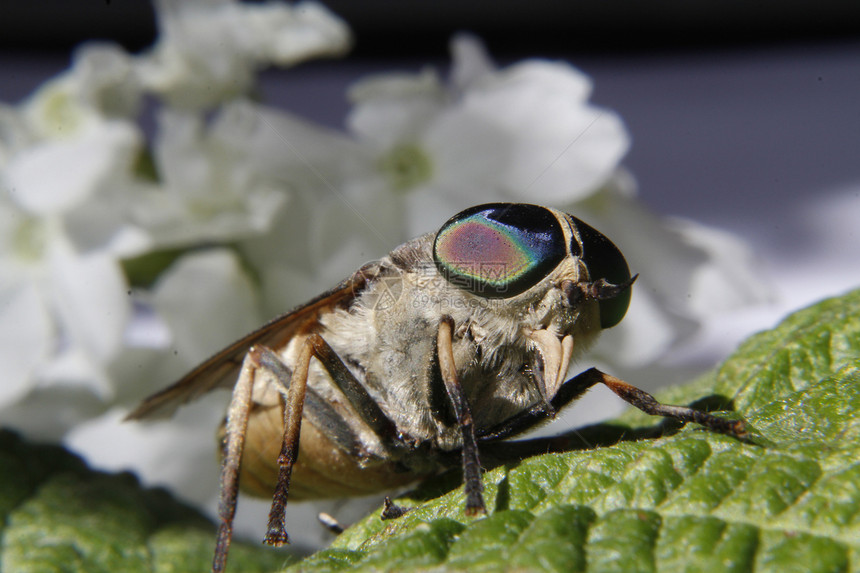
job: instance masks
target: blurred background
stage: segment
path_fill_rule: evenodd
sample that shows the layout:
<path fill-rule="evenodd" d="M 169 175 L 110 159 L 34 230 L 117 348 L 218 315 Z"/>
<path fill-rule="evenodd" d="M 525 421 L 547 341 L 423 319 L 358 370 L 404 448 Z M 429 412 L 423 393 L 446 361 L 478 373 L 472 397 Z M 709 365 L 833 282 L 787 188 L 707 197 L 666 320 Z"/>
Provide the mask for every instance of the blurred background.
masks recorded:
<path fill-rule="evenodd" d="M 789 309 L 857 285 L 860 207 L 860 4 L 835 0 L 766 2 L 647 2 L 562 3 L 552 2 L 417 0 L 406 3 L 394 0 L 322 1 L 354 30 L 355 46 L 347 58 L 309 62 L 291 69 L 263 73 L 263 100 L 325 125 L 341 128 L 348 106 L 344 91 L 354 80 L 373 72 L 420 69 L 427 65 L 446 69 L 450 35 L 467 30 L 482 38 L 499 65 L 527 57 L 559 58 L 571 62 L 594 80 L 593 103 L 619 112 L 634 139 L 624 163 L 637 179 L 641 200 L 658 213 L 686 217 L 736 233 L 752 244 L 762 263 L 761 271 L 778 283 L 779 307 Z M 0 101 L 18 102 L 42 82 L 69 66 L 71 48 L 88 39 L 110 39 L 135 52 L 152 44 L 156 36 L 154 7 L 146 0 L 71 2 L 52 0 L 25 3 L 1 0 L 0 14 Z"/>
<path fill-rule="evenodd" d="M 623 162 L 637 180 L 640 200 L 658 214 L 682 217 L 732 232 L 752 246 L 762 278 L 774 288 L 772 304 L 733 312 L 707 325 L 687 355 L 674 358 L 694 370 L 706 368 L 725 356 L 749 333 L 772 326 L 785 314 L 822 298 L 860 286 L 860 52 L 860 4 L 835 0 L 740 2 L 642 2 L 563 3 L 546 0 L 477 2 L 376 0 L 358 2 L 322 1 L 354 31 L 355 49 L 343 59 L 309 62 L 290 69 L 263 72 L 260 97 L 268 104 L 339 129 L 349 108 L 345 95 L 348 85 L 372 72 L 416 71 L 430 64 L 444 71 L 449 62 L 448 43 L 453 33 L 467 30 L 482 38 L 499 65 L 534 56 L 567 60 L 594 80 L 593 104 L 617 111 L 632 136 L 632 147 Z M 135 52 L 151 45 L 157 34 L 152 6 L 145 0 L 107 0 L 83 2 L 48 0 L 27 3 L 0 0 L 0 102 L 18 103 L 45 80 L 69 67 L 71 49 L 87 39 L 109 39 Z M 580 424 L 625 408 L 618 400 L 610 400 L 611 407 L 596 414 L 590 402 L 564 417 Z"/>

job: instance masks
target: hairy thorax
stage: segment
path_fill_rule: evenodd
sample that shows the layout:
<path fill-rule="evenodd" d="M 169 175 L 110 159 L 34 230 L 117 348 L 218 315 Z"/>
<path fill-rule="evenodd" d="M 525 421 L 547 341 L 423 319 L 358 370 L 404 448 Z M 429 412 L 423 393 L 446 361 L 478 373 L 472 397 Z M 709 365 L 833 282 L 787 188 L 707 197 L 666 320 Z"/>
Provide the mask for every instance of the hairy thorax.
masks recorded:
<path fill-rule="evenodd" d="M 478 434 L 539 403 L 540 399 L 532 371 L 535 353 L 531 333 L 542 330 L 559 339 L 571 333 L 580 350 L 591 340 L 593 330 L 587 322 L 597 320 L 596 304 L 573 308 L 563 304 L 559 285 L 563 279 L 578 280 L 580 269 L 562 264 L 541 286 L 513 299 L 492 299 L 479 297 L 452 286 L 431 266 L 409 264 L 414 259 L 427 260 L 426 253 L 403 253 L 403 249 L 426 250 L 426 243 L 416 240 L 405 245 L 389 259 L 383 260 L 376 286 L 383 285 L 387 296 L 381 297 L 377 288 L 368 288 L 349 309 L 337 311 L 323 318 L 323 336 L 346 362 L 357 378 L 379 404 L 405 438 L 417 442 L 431 442 L 434 447 L 448 451 L 461 447 L 461 437 L 447 403 L 441 381 L 433 379 L 437 330 L 441 316 L 451 316 L 455 325 L 453 350 L 459 378 L 472 411 Z"/>

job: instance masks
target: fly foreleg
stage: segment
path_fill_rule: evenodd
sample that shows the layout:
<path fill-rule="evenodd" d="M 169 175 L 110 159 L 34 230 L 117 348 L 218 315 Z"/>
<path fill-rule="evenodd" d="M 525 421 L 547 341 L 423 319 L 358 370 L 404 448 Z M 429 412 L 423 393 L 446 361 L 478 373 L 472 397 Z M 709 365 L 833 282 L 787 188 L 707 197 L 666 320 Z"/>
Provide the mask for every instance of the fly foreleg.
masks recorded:
<path fill-rule="evenodd" d="M 660 403 L 650 394 L 596 368 L 592 368 L 564 382 L 550 402 L 551 409 L 558 411 L 579 398 L 589 389 L 599 383 L 603 384 L 628 403 L 646 413 L 676 419 L 683 422 L 695 422 L 712 430 L 741 438 L 746 437 L 745 423 L 737 420 L 727 420 L 689 407 L 669 405 Z M 547 419 L 548 413 L 545 404 L 539 404 L 533 408 L 510 419 L 480 434 L 481 441 L 496 441 L 526 432 Z"/>
<path fill-rule="evenodd" d="M 743 438 L 747 435 L 745 422 L 738 420 L 728 420 L 697 410 L 688 407 L 669 405 L 658 402 L 652 395 L 615 377 L 600 371 L 595 368 L 591 368 L 576 377 L 582 379 L 582 384 L 587 388 L 597 383 L 602 383 L 625 401 L 647 414 L 676 419 L 683 422 L 694 422 L 712 430 L 739 438 Z"/>
<path fill-rule="evenodd" d="M 453 353 L 453 335 L 454 325 L 452 317 L 444 316 L 440 322 L 437 334 L 437 350 L 438 364 L 443 382 L 462 434 L 463 445 L 462 454 L 464 484 L 466 499 L 466 506 L 465 511 L 467 515 L 473 516 L 486 511 L 482 493 L 483 488 L 480 464 L 473 420 L 469 406 L 458 379 Z"/>

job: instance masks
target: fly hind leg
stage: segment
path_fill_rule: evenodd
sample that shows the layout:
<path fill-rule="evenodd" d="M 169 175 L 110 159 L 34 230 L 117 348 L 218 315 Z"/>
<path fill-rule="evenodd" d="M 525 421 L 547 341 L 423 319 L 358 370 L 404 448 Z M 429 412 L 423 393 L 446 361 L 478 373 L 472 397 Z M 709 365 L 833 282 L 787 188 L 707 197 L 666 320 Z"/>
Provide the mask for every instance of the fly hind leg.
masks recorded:
<path fill-rule="evenodd" d="M 261 365 L 261 352 L 255 347 L 248 352 L 243 361 L 238 380 L 234 388 L 227 414 L 226 428 L 222 449 L 223 456 L 220 483 L 221 487 L 218 512 L 219 518 L 219 527 L 212 567 L 213 573 L 220 573 L 224 571 L 232 538 L 233 524 L 239 487 L 239 476 L 252 401 L 253 388 L 257 370 Z"/>
<path fill-rule="evenodd" d="M 310 412 L 315 418 L 325 418 L 326 422 L 322 426 L 327 428 L 329 438 L 345 452 L 354 452 L 358 450 L 356 438 L 342 420 L 307 385 L 310 360 L 315 357 L 327 372 L 331 381 L 340 391 L 362 420 L 373 432 L 384 440 L 392 440 L 396 434 L 395 426 L 346 366 L 339 356 L 319 334 L 309 334 L 302 344 L 292 374 L 273 351 L 265 348 L 258 350 L 260 364 L 272 373 L 287 397 L 284 413 L 284 434 L 281 451 L 278 459 L 279 473 L 269 518 L 265 543 L 273 545 L 282 545 L 289 542 L 285 527 L 285 512 L 288 496 L 291 473 L 299 452 L 301 422 L 307 399 Z"/>
<path fill-rule="evenodd" d="M 313 351 L 311 344 L 303 343 L 293 373 L 286 367 L 271 349 L 261 346 L 253 346 L 245 356 L 227 413 L 226 429 L 222 447 L 223 455 L 219 504 L 219 528 L 212 568 L 213 573 L 220 573 L 224 571 L 232 537 L 233 524 L 239 487 L 239 478 L 252 403 L 253 391 L 258 371 L 262 369 L 272 374 L 281 392 L 287 396 L 284 411 L 284 437 L 278 461 L 279 471 L 265 542 L 274 545 L 281 545 L 289 541 L 284 526 L 283 517 L 288 495 L 291 470 L 298 453 L 301 420 L 307 388 L 307 377 L 310 359 Z"/>
<path fill-rule="evenodd" d="M 224 449 L 219 510 L 220 524 L 213 571 L 223 571 L 230 542 L 239 484 L 239 474 L 249 417 L 251 413 L 253 388 L 259 369 L 270 375 L 266 379 L 274 382 L 285 399 L 282 444 L 278 459 L 278 475 L 269 516 L 265 543 L 278 546 L 290 542 L 284 524 L 292 471 L 299 454 L 301 423 L 305 414 L 327 429 L 327 437 L 343 452 L 357 452 L 357 438 L 339 416 L 307 383 L 311 359 L 316 358 L 327 372 L 332 383 L 337 387 L 365 424 L 385 441 L 396 440 L 395 426 L 355 377 L 337 354 L 319 334 L 312 333 L 298 340 L 298 352 L 292 370 L 285 365 L 278 354 L 263 346 L 253 346 L 246 355 L 228 412 Z"/>

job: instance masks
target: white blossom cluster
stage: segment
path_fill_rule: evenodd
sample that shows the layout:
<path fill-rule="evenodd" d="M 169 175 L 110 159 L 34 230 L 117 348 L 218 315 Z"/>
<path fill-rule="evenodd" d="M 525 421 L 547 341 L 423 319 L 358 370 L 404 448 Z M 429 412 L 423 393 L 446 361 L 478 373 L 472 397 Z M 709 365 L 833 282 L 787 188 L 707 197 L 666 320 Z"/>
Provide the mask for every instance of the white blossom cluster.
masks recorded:
<path fill-rule="evenodd" d="M 98 448 L 129 452 L 123 462 L 159 479 L 190 480 L 192 460 L 214 457 L 212 432 L 224 406 L 205 407 L 208 423 L 181 421 L 157 428 L 118 423 L 126 409 L 238 336 L 329 287 L 363 264 L 418 234 L 430 231 L 465 207 L 487 201 L 519 201 L 558 207 L 588 222 L 618 243 L 634 272 L 641 272 L 628 316 L 597 350 L 604 362 L 633 366 L 651 363 L 703 321 L 729 307 L 757 302 L 759 291 L 746 249 L 735 237 L 685 221 L 666 220 L 647 211 L 636 199 L 632 178 L 620 165 L 630 140 L 618 115 L 588 103 L 592 82 L 568 63 L 534 59 L 497 69 L 476 39 L 460 36 L 452 42 L 453 62 L 447 78 L 434 70 L 380 75 L 360 81 L 347 93 L 353 105 L 344 132 L 333 131 L 253 99 L 257 71 L 268 65 L 288 66 L 313 57 L 340 55 L 349 48 L 350 32 L 343 22 L 315 2 L 246 4 L 227 0 L 158 0 L 160 38 L 148 52 L 133 55 L 110 43 L 80 46 L 70 68 L 15 106 L 0 104 L 0 414 L 0 421 L 37 437 L 63 438 L 84 451 L 94 434 L 111 437 Z M 185 495 L 205 500 L 199 471 L 193 470 L 195 490 Z M 142 130 L 144 110 L 155 116 L 154 134 Z M 138 446 L 145 441 L 162 444 L 144 455 Z"/>

